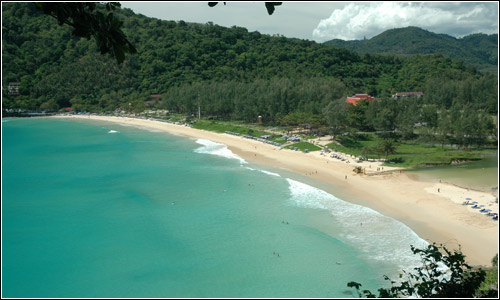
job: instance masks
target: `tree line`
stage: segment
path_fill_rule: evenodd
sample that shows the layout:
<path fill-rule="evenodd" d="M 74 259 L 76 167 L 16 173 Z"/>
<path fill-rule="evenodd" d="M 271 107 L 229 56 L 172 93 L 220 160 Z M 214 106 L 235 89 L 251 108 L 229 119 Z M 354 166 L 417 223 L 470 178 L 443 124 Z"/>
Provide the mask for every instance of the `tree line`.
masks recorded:
<path fill-rule="evenodd" d="M 368 93 L 376 97 L 388 97 L 398 91 L 423 91 L 430 77 L 445 73 L 457 73 L 443 80 L 454 80 L 458 77 L 468 77 L 473 81 L 488 77 L 496 83 L 495 75 L 478 73 L 474 68 L 468 68 L 460 61 L 440 55 L 423 55 L 405 59 L 391 55 L 362 55 L 340 48 L 335 48 L 309 41 L 262 34 L 235 26 L 227 28 L 210 23 L 202 24 L 159 20 L 135 14 L 130 9 L 116 9 L 113 15 L 123 21 L 122 30 L 137 50 L 136 55 L 127 55 L 123 64 L 119 65 L 111 58 L 99 55 L 100 49 L 94 42 L 73 35 L 71 27 L 58 25 L 56 20 L 38 11 L 33 3 L 3 3 L 3 83 L 5 87 L 10 82 L 20 82 L 20 95 L 14 98 L 4 94 L 8 107 L 36 107 L 41 105 L 62 107 L 71 106 L 72 102 L 84 102 L 96 109 L 106 109 L 108 105 L 120 106 L 120 100 L 102 102 L 101 97 L 117 93 L 122 102 L 148 100 L 151 94 L 166 94 L 170 88 L 200 82 L 213 82 L 236 81 L 247 83 L 260 79 L 269 80 L 276 78 L 332 78 L 345 84 L 348 94 Z M 106 11 L 104 6 L 97 5 L 96 10 Z"/>
<path fill-rule="evenodd" d="M 204 116 L 255 122 L 260 115 L 265 123 L 287 126 L 298 126 L 306 124 L 312 129 L 327 125 L 334 132 L 351 128 L 368 131 L 397 132 L 402 138 L 413 138 L 414 124 L 425 124 L 424 134 L 430 142 L 447 143 L 462 136 L 462 145 L 479 143 L 491 126 L 488 115 L 497 115 L 497 75 L 481 73 L 460 61 L 439 54 L 414 56 L 406 58 L 389 55 L 358 54 L 354 52 L 309 41 L 262 34 L 235 26 L 227 28 L 210 23 L 204 24 L 160 20 L 135 14 L 131 10 L 116 8 L 113 12 L 115 17 L 123 21 L 122 30 L 138 52 L 133 55 L 127 55 L 123 63 L 118 65 L 113 58 L 101 55 L 97 43 L 73 35 L 71 26 L 59 26 L 56 20 L 38 11 L 33 3 L 3 3 L 3 86 L 7 87 L 10 82 L 20 82 L 19 95 L 13 97 L 3 90 L 3 107 L 17 109 L 40 109 L 59 110 L 69 106 L 78 111 L 110 111 L 126 107 L 131 103 L 136 112 L 151 107 L 164 108 L 174 112 L 189 114 L 200 108 Z M 366 93 L 378 98 L 374 103 L 349 107 L 345 105 L 345 98 L 356 93 Z M 425 97 L 414 102 L 392 100 L 390 95 L 403 91 L 422 91 Z M 466 124 L 478 124 L 474 117 L 483 122 L 481 133 L 475 132 Z M 151 103 L 151 94 L 159 94 L 163 97 Z M 95 9 L 107 12 L 106 7 L 97 4 Z"/>

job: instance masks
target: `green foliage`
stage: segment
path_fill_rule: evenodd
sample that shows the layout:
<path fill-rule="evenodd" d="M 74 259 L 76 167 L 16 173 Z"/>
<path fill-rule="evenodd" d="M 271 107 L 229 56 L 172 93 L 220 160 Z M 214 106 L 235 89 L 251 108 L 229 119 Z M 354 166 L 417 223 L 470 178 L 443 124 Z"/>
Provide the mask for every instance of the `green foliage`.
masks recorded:
<path fill-rule="evenodd" d="M 287 126 L 298 126 L 307 123 L 316 127 L 324 123 L 321 114 L 321 109 L 331 98 L 336 86 L 340 84 L 333 79 L 325 78 L 275 78 L 268 80 L 257 79 L 249 82 L 234 81 L 214 82 L 204 81 L 170 88 L 163 98 L 166 108 L 172 111 L 181 112 L 188 112 L 196 110 L 199 103 L 204 115 L 216 116 L 223 119 L 236 119 L 251 123 L 259 121 L 257 116 L 261 116 L 264 123 L 277 123 Z"/>
<path fill-rule="evenodd" d="M 56 18 L 60 26 L 66 24 L 74 28 L 72 34 L 78 37 L 83 37 L 89 40 L 92 36 L 94 37 L 98 48 L 102 54 L 108 53 L 117 60 L 118 63 L 122 63 L 125 58 L 125 53 L 133 54 L 137 52 L 133 45 L 128 41 L 121 29 L 123 22 L 116 18 L 111 11 L 113 11 L 120 6 L 120 3 L 112 2 L 108 2 L 105 7 L 108 12 L 106 15 L 96 9 L 96 3 L 88 2 L 84 3 L 74 2 L 39 2 L 35 4 L 37 9 L 50 16 Z"/>
<path fill-rule="evenodd" d="M 387 160 L 394 163 L 392 166 L 407 168 L 415 168 L 442 165 L 449 165 L 452 161 L 459 160 L 475 160 L 486 155 L 490 155 L 496 152 L 496 147 L 484 148 L 479 148 L 474 150 L 466 149 L 458 149 L 455 147 L 445 146 L 445 147 L 411 143 L 407 142 L 394 143 L 394 154 L 387 154 Z M 384 157 L 384 159 L 386 154 L 381 146 L 385 140 L 374 133 L 361 136 L 351 135 L 353 136 L 338 136 L 337 141 L 342 145 L 340 146 L 336 143 L 331 143 L 327 145 L 330 149 L 344 153 L 353 155 L 357 157 L 361 156 L 372 159 Z"/>
<path fill-rule="evenodd" d="M 498 298 L 498 253 L 492 260 L 492 268 L 486 271 L 486 277 L 476 292 L 475 297 L 479 297 Z"/>
<path fill-rule="evenodd" d="M 422 54 L 431 54 L 440 53 L 455 59 L 461 60 L 468 64 L 472 65 L 479 70 L 485 70 L 497 72 L 498 66 L 498 34 L 487 35 L 485 34 L 472 34 L 459 39 L 443 34 L 437 34 L 415 27 L 405 27 L 407 28 L 390 29 L 368 40 L 356 41 L 350 41 L 334 40 L 325 42 L 325 44 L 335 47 L 340 47 L 355 51 L 361 54 L 373 54 L 392 53 L 403 56 Z"/>
<path fill-rule="evenodd" d="M 422 262 L 422 266 L 414 268 L 413 272 L 409 272 L 403 271 L 406 277 L 399 282 L 392 280 L 385 275 L 385 279 L 391 282 L 391 288 L 382 288 L 378 289 L 378 297 L 385 298 L 415 297 L 424 298 L 470 298 L 475 296 L 478 289 L 485 278 L 485 272 L 481 269 L 475 270 L 465 262 L 465 257 L 460 250 L 451 252 L 442 245 L 438 246 L 434 243 L 423 249 L 418 249 L 412 246 L 411 247 L 413 253 L 420 256 Z M 360 292 L 361 284 L 354 282 L 350 282 L 346 285 L 356 289 L 359 297 L 363 295 L 367 297 L 375 297 L 377 296 L 367 289 Z M 492 294 L 498 294 L 498 291 L 490 290 Z"/>
<path fill-rule="evenodd" d="M 269 134 L 267 132 L 246 126 L 242 126 L 236 125 L 230 122 L 212 121 L 200 120 L 202 121 L 197 121 L 193 124 L 193 128 L 216 132 L 219 133 L 225 133 L 226 131 L 230 131 L 236 133 L 258 137 Z"/>
<path fill-rule="evenodd" d="M 50 17 L 38 10 L 34 3 L 2 2 L 2 24 L 4 29 L 2 38 L 3 86 L 8 86 L 8 82 L 20 82 L 20 96 L 3 95 L 3 108 L 22 108 L 26 109 L 78 107 L 88 111 L 111 111 L 118 108 L 128 111 L 128 103 L 134 103 L 133 109 L 137 112 L 150 106 L 152 93 L 162 95 L 155 105 L 183 115 L 197 114 L 199 106 L 203 116 L 212 116 L 218 120 L 239 120 L 254 124 L 261 115 L 264 124 L 280 124 L 290 130 L 298 128 L 315 132 L 327 124 L 335 136 L 351 130 L 376 131 L 384 138 L 411 140 L 417 137 L 428 143 L 455 144 L 465 148 L 485 145 L 488 135 L 496 135 L 490 116 L 498 112 L 498 91 L 496 74 L 483 74 L 443 55 L 419 55 L 406 58 L 389 55 L 360 54 L 309 41 L 262 34 L 238 27 L 225 28 L 212 23 L 200 24 L 153 19 L 111 5 L 70 3 L 95 17 L 100 14 L 107 20 L 110 15 L 124 21 L 119 28 L 137 48 L 137 55 L 130 56 L 121 64 L 115 64 L 114 59 L 99 54 L 102 49 L 99 43 L 75 36 L 72 26 L 60 26 Z M 353 106 L 345 103 L 345 97 L 356 93 L 369 93 L 378 100 Z M 424 99 L 389 99 L 396 91 L 424 91 Z M 44 3 L 56 12 L 64 7 Z M 61 15 L 64 22 L 71 16 L 70 11 Z"/>
<path fill-rule="evenodd" d="M 272 15 L 275 9 L 275 6 L 279 6 L 283 3 L 281 2 L 265 2 L 265 6 L 269 15 Z M 208 2 L 208 6 L 211 7 L 213 7 L 217 5 L 219 3 L 217 2 Z M 226 4 L 226 2 L 222 2 L 224 3 L 225 6 Z"/>

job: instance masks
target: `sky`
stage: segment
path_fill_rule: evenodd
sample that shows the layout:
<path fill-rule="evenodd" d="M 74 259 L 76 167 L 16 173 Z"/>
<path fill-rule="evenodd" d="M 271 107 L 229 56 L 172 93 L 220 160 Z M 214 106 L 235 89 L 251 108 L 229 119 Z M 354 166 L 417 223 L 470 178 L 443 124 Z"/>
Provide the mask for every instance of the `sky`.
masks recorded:
<path fill-rule="evenodd" d="M 389 29 L 416 26 L 435 33 L 446 34 L 458 38 L 475 33 L 482 33 L 489 34 L 498 33 L 498 2 L 494 1 L 488 2 L 346 2 L 310 1 L 304 2 L 284 1 L 281 6 L 277 6 L 274 14 L 269 16 L 263 2 L 226 1 L 226 5 L 220 2 L 214 7 L 209 7 L 207 1 L 178 2 L 174 1 L 160 2 L 144 2 L 121 2 L 122 7 L 131 9 L 136 13 L 164 20 L 183 20 L 187 22 L 202 23 L 212 22 L 218 25 L 226 27 L 236 26 L 246 28 L 250 31 L 257 31 L 261 33 L 273 35 L 278 34 L 287 37 L 323 42 L 334 39 L 355 40 L 369 39 Z"/>

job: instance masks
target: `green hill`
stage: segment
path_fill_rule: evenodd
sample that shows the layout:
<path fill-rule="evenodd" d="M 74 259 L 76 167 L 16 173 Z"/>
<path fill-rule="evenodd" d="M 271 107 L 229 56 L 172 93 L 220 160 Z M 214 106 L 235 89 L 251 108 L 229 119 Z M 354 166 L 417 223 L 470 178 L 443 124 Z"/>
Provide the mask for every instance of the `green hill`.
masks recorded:
<path fill-rule="evenodd" d="M 128 9 L 119 9 L 115 13 L 123 22 L 123 30 L 138 51 L 136 55 L 127 55 L 124 63 L 118 66 L 114 59 L 99 53 L 94 41 L 72 36 L 70 27 L 57 25 L 56 20 L 36 10 L 33 3 L 3 2 L 2 7 L 3 14 L 2 59 L 2 86 L 7 87 L 11 81 L 20 83 L 18 96 L 8 95 L 7 88 L 3 90 L 3 109 L 60 109 L 71 106 L 75 110 L 110 111 L 120 107 L 128 110 L 130 102 L 136 111 L 151 105 L 183 113 L 193 111 L 201 104 L 204 113 L 233 119 L 254 120 L 261 114 L 266 122 L 273 122 L 293 112 L 301 112 L 320 115 L 329 102 L 357 93 L 368 93 L 378 98 L 389 97 L 397 91 L 430 91 L 450 81 L 468 81 L 472 88 L 482 90 L 467 101 L 480 103 L 494 114 L 496 107 L 495 80 L 494 75 L 478 73 L 474 68 L 466 68 L 462 62 L 442 55 L 419 55 L 407 58 L 390 55 L 361 55 L 353 51 L 328 46 L 310 41 L 267 35 L 234 26 L 227 28 L 210 23 L 204 24 L 160 20 L 143 16 Z M 442 102 L 449 106 L 452 93 Z M 161 94 L 160 98 L 151 99 L 153 94 Z M 437 97 L 435 102 L 445 98 Z"/>
<path fill-rule="evenodd" d="M 366 40 L 345 41 L 336 39 L 323 43 L 331 46 L 345 48 L 362 54 L 364 53 L 377 54 L 392 53 L 397 55 L 406 56 L 420 54 L 431 54 L 440 53 L 449 57 L 462 60 L 467 64 L 473 65 L 480 70 L 496 72 L 498 64 L 498 34 L 487 35 L 485 34 L 474 34 L 458 39 L 445 34 L 437 34 L 415 27 L 400 28 L 388 30 L 370 39 Z"/>

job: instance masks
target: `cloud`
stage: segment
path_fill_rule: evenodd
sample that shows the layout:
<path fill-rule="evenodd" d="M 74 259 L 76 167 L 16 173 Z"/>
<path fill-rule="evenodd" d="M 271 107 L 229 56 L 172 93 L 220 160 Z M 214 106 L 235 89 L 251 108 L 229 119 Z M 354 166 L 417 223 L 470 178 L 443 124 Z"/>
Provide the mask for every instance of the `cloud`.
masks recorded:
<path fill-rule="evenodd" d="M 401 28 L 411 26 L 419 27 L 437 33 L 442 33 L 457 37 L 480 32 L 489 34 L 498 33 L 498 2 L 470 2 L 464 3 L 458 2 L 447 2 L 443 3 L 435 2 L 372 2 L 370 3 L 351 3 L 340 9 L 334 10 L 329 18 L 321 20 L 313 32 L 313 38 L 318 41 L 325 41 L 333 39 L 352 40 L 359 40 L 365 37 L 370 38 L 392 28 Z"/>

